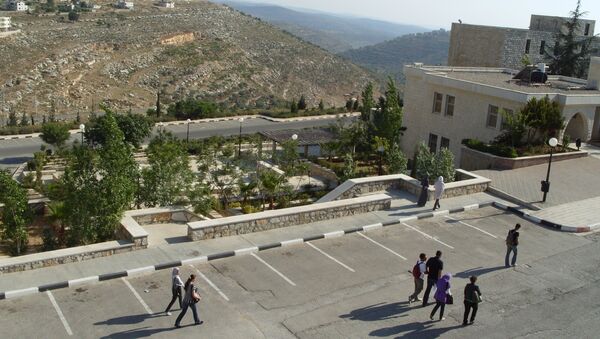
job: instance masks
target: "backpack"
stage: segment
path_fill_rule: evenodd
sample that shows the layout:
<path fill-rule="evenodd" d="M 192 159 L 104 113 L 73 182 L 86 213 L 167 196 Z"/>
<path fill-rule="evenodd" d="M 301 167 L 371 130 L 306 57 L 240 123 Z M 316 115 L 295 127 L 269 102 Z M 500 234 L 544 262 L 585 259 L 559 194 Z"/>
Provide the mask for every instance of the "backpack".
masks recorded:
<path fill-rule="evenodd" d="M 510 246 L 514 245 L 514 230 L 509 230 L 508 234 L 506 238 L 506 245 Z"/>
<path fill-rule="evenodd" d="M 415 278 L 419 278 L 421 277 L 420 264 L 423 262 L 419 261 L 414 265 L 412 272 L 413 277 Z"/>

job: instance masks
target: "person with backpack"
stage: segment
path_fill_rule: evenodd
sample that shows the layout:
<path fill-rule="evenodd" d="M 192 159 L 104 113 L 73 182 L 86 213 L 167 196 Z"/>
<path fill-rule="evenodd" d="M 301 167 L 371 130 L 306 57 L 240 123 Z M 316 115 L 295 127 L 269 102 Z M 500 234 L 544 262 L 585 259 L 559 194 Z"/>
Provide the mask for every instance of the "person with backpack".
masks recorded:
<path fill-rule="evenodd" d="M 446 304 L 453 304 L 453 297 L 449 287 L 451 287 L 450 282 L 452 276 L 450 273 L 446 273 L 437 281 L 436 286 L 436 291 L 434 295 L 434 299 L 436 300 L 436 304 L 432 311 L 430 315 L 430 320 L 434 321 L 433 318 L 438 309 L 440 309 L 440 313 L 439 320 L 442 321 L 446 319 L 443 317 Z"/>
<path fill-rule="evenodd" d="M 414 280 L 415 289 L 413 294 L 409 295 L 408 299 L 409 305 L 413 301 L 419 301 L 423 300 L 418 297 L 419 293 L 423 290 L 425 274 L 426 274 L 426 262 L 427 258 L 425 253 L 421 253 L 418 260 L 413 268 L 412 273 Z"/>
<path fill-rule="evenodd" d="M 442 252 L 438 250 L 435 257 L 429 258 L 426 263 L 427 281 L 427 286 L 424 294 L 422 307 L 428 306 L 428 301 L 430 293 L 433 287 L 437 282 L 441 275 L 443 268 L 443 261 L 441 260 Z"/>
<path fill-rule="evenodd" d="M 463 326 L 470 324 L 473 324 L 478 310 L 478 305 L 481 301 L 481 293 L 479 287 L 475 284 L 477 280 L 477 276 L 470 276 L 470 282 L 465 286 L 464 293 L 464 300 L 465 310 L 463 320 Z M 467 321 L 469 314 L 472 309 L 469 323 Z"/>
<path fill-rule="evenodd" d="M 515 226 L 515 228 L 509 231 L 506 240 L 507 250 L 505 258 L 505 267 L 509 268 L 509 261 L 510 253 L 513 252 L 513 256 L 511 262 L 511 266 L 516 266 L 517 256 L 517 247 L 519 243 L 519 234 L 518 230 L 522 227 L 518 222 Z"/>
<path fill-rule="evenodd" d="M 166 315 L 170 316 L 171 314 L 170 309 L 178 298 L 180 309 L 182 308 L 182 297 L 183 293 L 182 292 L 184 284 L 182 280 L 179 275 L 179 268 L 175 267 L 172 271 L 172 283 L 171 287 L 172 293 L 172 298 L 165 311 Z"/>
<path fill-rule="evenodd" d="M 183 307 L 181 312 L 177 318 L 175 323 L 175 327 L 180 328 L 180 322 L 187 312 L 188 308 L 192 309 L 195 325 L 199 325 L 204 322 L 199 319 L 196 304 L 201 298 L 199 294 L 197 293 L 197 289 L 194 284 L 196 276 L 192 273 L 187 280 L 184 287 L 185 291 L 185 296 L 183 300 Z"/>

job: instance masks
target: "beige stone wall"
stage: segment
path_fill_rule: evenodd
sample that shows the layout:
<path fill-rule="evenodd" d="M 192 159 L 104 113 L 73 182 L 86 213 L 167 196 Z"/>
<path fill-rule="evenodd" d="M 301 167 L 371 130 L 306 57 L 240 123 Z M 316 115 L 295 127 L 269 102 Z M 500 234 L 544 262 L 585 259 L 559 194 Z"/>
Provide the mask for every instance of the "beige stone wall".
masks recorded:
<path fill-rule="evenodd" d="M 453 66 L 470 66 L 502 67 L 502 52 L 505 41 L 505 33 L 503 29 L 496 27 L 485 26 L 453 23 L 451 29 L 450 44 L 448 56 L 448 65 Z"/>
<path fill-rule="evenodd" d="M 194 41 L 196 35 L 192 32 L 185 32 L 187 33 L 183 33 L 165 36 L 160 38 L 160 43 L 163 45 L 180 45 L 189 42 Z"/>

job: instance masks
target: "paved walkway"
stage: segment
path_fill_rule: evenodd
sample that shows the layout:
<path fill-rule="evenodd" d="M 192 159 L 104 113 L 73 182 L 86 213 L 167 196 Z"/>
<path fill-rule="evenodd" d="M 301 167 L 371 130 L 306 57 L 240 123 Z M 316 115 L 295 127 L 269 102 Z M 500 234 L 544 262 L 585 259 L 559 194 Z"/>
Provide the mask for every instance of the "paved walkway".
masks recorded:
<path fill-rule="evenodd" d="M 556 162 L 552 163 L 550 179 L 551 185 L 546 202 L 542 203 L 541 181 L 546 178 L 547 164 L 539 165 L 512 170 L 485 170 L 475 171 L 476 174 L 492 179 L 492 186 L 511 195 L 542 208 L 546 208 L 597 197 L 600 195 L 600 159 L 593 157 L 583 158 Z"/>
<path fill-rule="evenodd" d="M 541 219 L 549 220 L 553 222 L 564 226 L 579 227 L 592 226 L 598 224 L 600 227 L 600 197 L 597 197 L 551 207 L 530 214 Z"/>
<path fill-rule="evenodd" d="M 330 232 L 380 223 L 392 222 L 408 216 L 431 211 L 433 202 L 429 202 L 426 207 L 417 207 L 413 197 L 405 192 L 396 191 L 391 193 L 395 199 L 390 210 L 373 212 L 335 219 L 261 232 L 195 242 L 164 244 L 157 244 L 144 250 L 125 253 L 90 260 L 27 271 L 0 275 L 0 291 L 22 289 L 41 285 L 128 270 L 169 262 L 188 259 L 204 255 L 224 252 L 299 238 L 303 238 Z M 448 210 L 474 204 L 485 203 L 502 200 L 485 193 L 470 195 L 441 200 L 442 210 Z M 504 201 L 503 204 L 514 205 Z"/>

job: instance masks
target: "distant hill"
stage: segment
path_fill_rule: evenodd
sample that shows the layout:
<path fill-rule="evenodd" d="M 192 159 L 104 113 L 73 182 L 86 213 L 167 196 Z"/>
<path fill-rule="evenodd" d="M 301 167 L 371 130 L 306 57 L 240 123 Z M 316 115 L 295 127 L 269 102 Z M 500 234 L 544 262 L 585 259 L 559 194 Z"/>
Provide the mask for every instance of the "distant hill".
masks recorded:
<path fill-rule="evenodd" d="M 447 61 L 449 45 L 450 31 L 440 30 L 424 33 L 409 34 L 371 46 L 351 50 L 341 53 L 340 55 L 355 63 L 373 71 L 382 76 L 392 75 L 402 83 L 404 79 L 402 72 L 404 65 L 416 62 L 422 62 L 429 65 L 445 65 Z"/>
<path fill-rule="evenodd" d="M 222 0 L 218 1 L 247 14 L 268 22 L 305 40 L 335 53 L 339 53 L 351 49 L 375 44 L 407 34 L 427 31 L 430 29 L 412 25 L 405 25 L 370 19 L 339 16 L 325 13 L 296 10 L 274 5 L 239 2 L 233 1 Z"/>
<path fill-rule="evenodd" d="M 360 91 L 367 82 L 376 80 L 365 70 L 341 58 L 257 19 L 240 13 L 231 8 L 202 1 L 178 2 L 175 8 L 167 10 L 157 9 L 152 2 L 136 2 L 134 11 L 119 11 L 105 5 L 95 13 L 82 13 L 81 19 L 74 23 L 62 22 L 54 16 L 40 16 L 26 15 L 13 17 L 13 21 L 23 32 L 0 40 L 0 122 L 13 109 L 19 116 L 23 113 L 45 115 L 54 110 L 58 119 L 80 110 L 87 113 L 93 104 L 96 110 L 99 102 L 103 102 L 117 111 L 144 111 L 155 104 L 157 90 L 162 92 L 161 100 L 163 104 L 191 97 L 214 101 L 225 107 L 262 108 L 283 104 L 304 95 L 310 107 L 315 107 L 322 99 L 327 107 L 345 105 L 345 95 Z"/>

